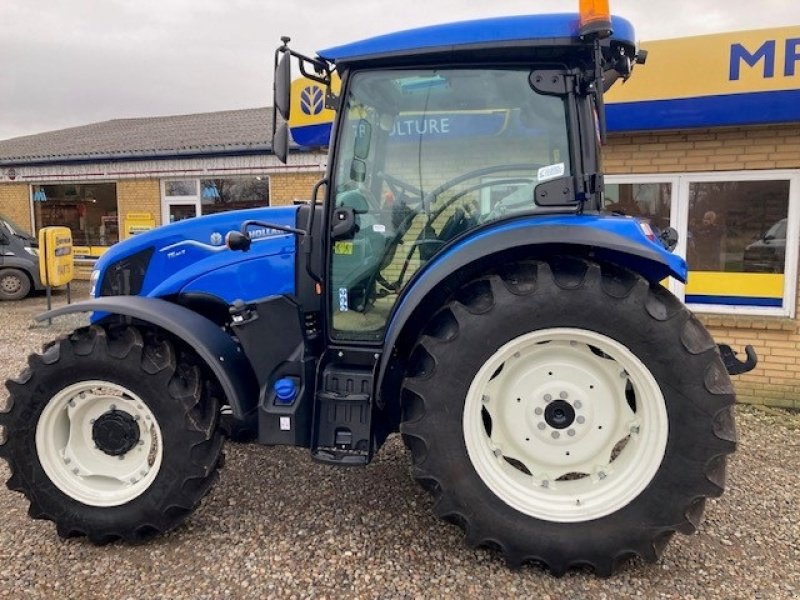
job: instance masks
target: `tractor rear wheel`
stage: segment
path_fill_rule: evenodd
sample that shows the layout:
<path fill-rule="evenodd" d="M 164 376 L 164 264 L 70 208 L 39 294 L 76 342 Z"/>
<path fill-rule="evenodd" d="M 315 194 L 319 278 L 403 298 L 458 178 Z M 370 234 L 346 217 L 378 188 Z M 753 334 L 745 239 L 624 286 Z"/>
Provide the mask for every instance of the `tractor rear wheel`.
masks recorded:
<path fill-rule="evenodd" d="M 0 416 L 5 438 L 0 454 L 11 466 L 8 488 L 22 492 L 30 502 L 30 516 L 55 522 L 60 537 L 84 535 L 96 544 L 120 539 L 138 541 L 174 528 L 189 516 L 213 485 L 222 456 L 222 436 L 218 430 L 219 401 L 209 394 L 202 368 L 166 338 L 131 327 L 109 330 L 91 325 L 55 342 L 42 354 L 29 357 L 29 368 L 16 380 L 7 381 L 11 405 Z"/>
<path fill-rule="evenodd" d="M 402 434 L 413 456 L 413 476 L 435 495 L 435 513 L 463 527 L 468 544 L 498 547 L 512 567 L 527 562 L 543 563 L 558 576 L 574 565 L 590 565 L 600 575 L 610 575 L 619 563 L 633 554 L 655 562 L 675 531 L 690 533 L 698 526 L 706 498 L 723 493 L 726 456 L 735 449 L 732 386 L 713 339 L 684 306 L 666 290 L 623 268 L 567 257 L 513 264 L 468 284 L 432 318 L 411 356 L 410 371 L 404 382 Z"/>

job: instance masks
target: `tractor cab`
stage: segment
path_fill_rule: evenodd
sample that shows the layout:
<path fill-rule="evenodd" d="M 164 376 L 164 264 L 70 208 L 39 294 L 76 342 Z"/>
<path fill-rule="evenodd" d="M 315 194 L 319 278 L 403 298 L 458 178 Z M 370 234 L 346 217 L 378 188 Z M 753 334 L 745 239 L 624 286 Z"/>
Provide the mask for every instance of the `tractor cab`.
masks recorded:
<path fill-rule="evenodd" d="M 502 18 L 444 25 L 403 32 L 321 51 L 314 59 L 289 50 L 287 42 L 276 51 L 276 118 L 291 119 L 290 59 L 296 58 L 304 75 L 326 86 L 326 102 L 338 112 L 330 146 L 331 165 L 325 181 L 325 264 L 318 265 L 320 279 L 325 279 L 329 336 L 337 342 L 381 342 L 394 307 L 410 282 L 432 258 L 445 253 L 459 238 L 520 216 L 598 213 L 603 182 L 599 170 L 602 93 L 614 78 L 627 77 L 637 56 L 631 25 L 619 17 L 610 24 L 615 34 L 587 25 L 582 37 L 577 14 Z M 288 148 L 286 123 L 276 123 L 274 148 Z M 341 90 L 335 95 L 332 85 L 334 74 L 341 80 Z"/>

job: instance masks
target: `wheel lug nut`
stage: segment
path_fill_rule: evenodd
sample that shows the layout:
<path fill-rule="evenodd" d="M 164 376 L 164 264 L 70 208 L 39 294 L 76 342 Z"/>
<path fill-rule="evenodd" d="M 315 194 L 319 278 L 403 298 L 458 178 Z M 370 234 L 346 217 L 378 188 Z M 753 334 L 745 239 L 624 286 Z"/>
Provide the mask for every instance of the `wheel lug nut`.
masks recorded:
<path fill-rule="evenodd" d="M 573 429 L 569 429 L 567 432 L 567 434 L 571 437 L 575 435 L 575 430 Z"/>
<path fill-rule="evenodd" d="M 561 391 L 559 395 L 561 399 L 567 399 L 568 397 L 568 393 L 565 391 Z"/>
<path fill-rule="evenodd" d="M 581 409 L 582 407 L 582 402 L 579 400 L 578 400 L 574 402 L 573 407 L 576 409 Z"/>
<path fill-rule="evenodd" d="M 553 431 L 551 435 L 554 439 L 558 439 L 560 437 L 560 433 L 557 431 Z"/>
<path fill-rule="evenodd" d="M 546 424 L 544 422 L 540 422 L 537 426 L 539 430 L 543 430 L 546 428 Z"/>
<path fill-rule="evenodd" d="M 69 464 L 71 463 L 71 459 L 69 458 L 65 458 L 64 460 L 65 464 Z"/>
<path fill-rule="evenodd" d="M 79 469 L 77 468 L 76 468 L 72 470 L 72 473 L 76 475 L 80 474 L 79 473 Z"/>
<path fill-rule="evenodd" d="M 124 460 L 125 456 L 126 455 L 119 455 L 118 458 L 120 460 Z"/>
<path fill-rule="evenodd" d="M 599 473 L 598 471 L 598 478 L 601 480 L 605 479 L 607 476 L 607 475 L 604 471 L 600 471 Z"/>
<path fill-rule="evenodd" d="M 585 417 L 581 416 L 578 416 L 576 420 L 579 424 L 583 424 L 585 421 Z"/>
<path fill-rule="evenodd" d="M 541 415 L 543 412 L 542 408 L 538 407 L 534 409 L 534 411 L 536 415 Z"/>
<path fill-rule="evenodd" d="M 552 399 L 552 395 L 550 394 L 545 394 L 544 397 L 544 401 L 546 402 L 550 402 Z"/>

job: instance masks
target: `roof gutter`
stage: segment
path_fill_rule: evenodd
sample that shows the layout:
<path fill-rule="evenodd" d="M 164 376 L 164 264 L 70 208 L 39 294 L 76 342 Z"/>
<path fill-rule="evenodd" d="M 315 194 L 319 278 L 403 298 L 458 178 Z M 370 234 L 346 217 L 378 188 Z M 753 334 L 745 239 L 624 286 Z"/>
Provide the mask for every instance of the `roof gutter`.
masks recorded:
<path fill-rule="evenodd" d="M 249 156 L 269 154 L 273 154 L 271 145 L 263 145 L 251 146 L 212 151 L 203 149 L 177 151 L 173 150 L 163 151 L 149 151 L 145 153 L 124 153 L 72 155 L 40 157 L 0 158 L 0 167 L 33 167 L 57 165 L 80 165 L 96 163 L 140 162 L 154 160 L 171 160 L 191 158 L 211 158 Z M 290 150 L 297 152 L 309 152 L 310 148 L 293 145 Z"/>

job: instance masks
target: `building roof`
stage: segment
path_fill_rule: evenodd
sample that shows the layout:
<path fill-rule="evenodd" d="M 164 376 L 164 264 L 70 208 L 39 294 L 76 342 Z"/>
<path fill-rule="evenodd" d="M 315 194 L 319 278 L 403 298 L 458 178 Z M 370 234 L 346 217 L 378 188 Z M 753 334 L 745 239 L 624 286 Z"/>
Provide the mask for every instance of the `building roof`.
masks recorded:
<path fill-rule="evenodd" d="M 10 166 L 70 162 L 94 162 L 108 160 L 121 160 L 260 153 L 271 151 L 272 108 L 255 108 L 174 116 L 118 119 L 0 141 L 0 165 Z"/>

